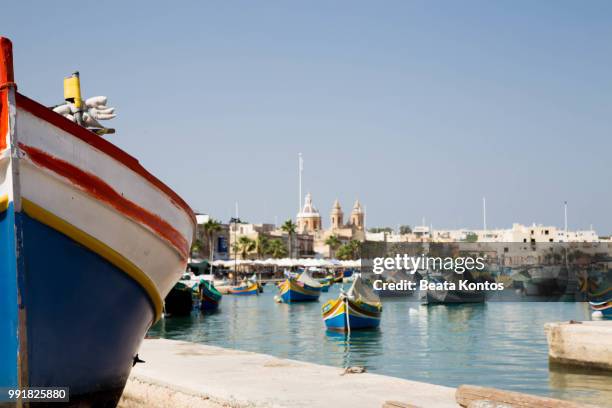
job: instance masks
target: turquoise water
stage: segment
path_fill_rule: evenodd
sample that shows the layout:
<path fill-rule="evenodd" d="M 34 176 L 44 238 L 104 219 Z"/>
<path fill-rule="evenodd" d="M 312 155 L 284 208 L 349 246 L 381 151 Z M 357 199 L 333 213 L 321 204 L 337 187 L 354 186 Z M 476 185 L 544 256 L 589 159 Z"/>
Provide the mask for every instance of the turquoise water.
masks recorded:
<path fill-rule="evenodd" d="M 608 406 L 612 406 L 612 376 L 603 374 L 549 367 L 544 326 L 546 322 L 562 320 L 590 320 L 587 304 L 580 303 L 515 303 L 491 302 L 481 305 L 425 306 L 399 299 L 385 299 L 381 327 L 379 331 L 353 332 L 350 336 L 326 331 L 321 318 L 320 309 L 325 300 L 338 296 L 338 285 L 322 295 L 320 302 L 287 305 L 274 303 L 275 287 L 267 284 L 265 293 L 259 296 L 224 296 L 219 312 L 207 316 L 195 311 L 191 317 L 163 319 L 150 330 L 149 335 L 251 351 L 287 358 L 340 367 L 363 366 L 370 372 L 449 386 L 472 384 L 518 391 Z"/>

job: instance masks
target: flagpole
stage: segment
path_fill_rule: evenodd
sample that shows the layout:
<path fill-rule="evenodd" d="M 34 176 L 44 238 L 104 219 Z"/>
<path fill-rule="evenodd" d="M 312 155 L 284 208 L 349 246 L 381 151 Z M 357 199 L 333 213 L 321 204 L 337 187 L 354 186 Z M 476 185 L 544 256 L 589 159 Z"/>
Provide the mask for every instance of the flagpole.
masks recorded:
<path fill-rule="evenodd" d="M 484 234 L 486 234 L 487 227 L 486 218 L 486 199 L 487 198 L 483 197 L 483 226 Z"/>
<path fill-rule="evenodd" d="M 300 152 L 298 155 L 298 169 L 299 189 L 299 204 L 298 213 L 301 212 L 302 208 L 302 180 L 303 162 L 302 155 Z"/>

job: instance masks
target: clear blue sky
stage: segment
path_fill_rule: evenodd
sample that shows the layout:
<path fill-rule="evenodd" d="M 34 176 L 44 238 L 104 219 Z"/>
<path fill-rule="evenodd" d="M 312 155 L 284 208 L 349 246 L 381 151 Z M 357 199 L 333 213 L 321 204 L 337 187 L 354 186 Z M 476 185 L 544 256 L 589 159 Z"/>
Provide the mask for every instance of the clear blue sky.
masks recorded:
<path fill-rule="evenodd" d="M 226 221 L 239 201 L 241 218 L 254 222 L 272 222 L 294 216 L 297 210 L 297 154 L 302 151 L 305 161 L 304 192 L 311 191 L 326 225 L 333 200 L 338 197 L 347 213 L 357 196 L 367 208 L 369 226 L 415 225 L 424 217 L 437 228 L 478 227 L 482 224 L 481 199 L 487 196 L 488 226 L 507 227 L 513 222 L 563 225 L 563 200 L 569 201 L 569 228 L 585 228 L 592 224 L 601 234 L 612 233 L 612 1 L 432 1 L 235 2 L 10 2 L 2 6 L 2 34 L 13 39 L 17 81 L 21 92 L 49 105 L 62 101 L 62 77 L 79 68 L 85 95 L 108 95 L 120 116 L 112 122 L 119 132 L 109 139 L 140 159 L 145 166 L 180 193 L 196 209 Z"/>

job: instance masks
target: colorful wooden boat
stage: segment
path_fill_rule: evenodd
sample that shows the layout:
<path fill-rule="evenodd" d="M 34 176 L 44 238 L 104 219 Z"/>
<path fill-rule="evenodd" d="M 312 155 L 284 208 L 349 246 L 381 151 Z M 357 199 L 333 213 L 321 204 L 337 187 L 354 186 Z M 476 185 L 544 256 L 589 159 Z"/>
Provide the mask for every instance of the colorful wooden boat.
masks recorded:
<path fill-rule="evenodd" d="M 229 289 L 229 293 L 235 295 L 258 295 L 259 293 L 259 288 L 257 283 L 255 282 L 246 282 L 243 284 L 238 286 L 232 287 Z"/>
<path fill-rule="evenodd" d="M 593 316 L 600 316 L 608 318 L 608 317 L 612 318 L 612 301 L 594 302 L 590 301 L 589 304 L 593 314 Z"/>
<path fill-rule="evenodd" d="M 337 299 L 331 300 L 325 303 L 322 308 L 322 317 L 328 330 L 347 331 L 362 329 L 370 329 L 379 327 L 382 310 L 382 305 L 378 297 L 369 286 L 363 283 L 360 277 L 356 277 L 351 287 L 347 293 L 342 293 Z"/>
<path fill-rule="evenodd" d="M 200 309 L 204 311 L 213 311 L 218 309 L 220 303 L 222 298 L 222 294 L 217 290 L 212 282 L 206 280 L 202 280 L 199 285 L 200 297 Z"/>
<path fill-rule="evenodd" d="M 324 292 L 328 292 L 330 288 L 333 283 L 333 276 L 328 276 L 325 278 L 323 278 L 318 281 L 321 283 L 321 291 Z"/>
<path fill-rule="evenodd" d="M 178 281 L 164 299 L 164 317 L 188 316 L 192 312 L 193 306 L 193 290 L 189 282 Z"/>
<path fill-rule="evenodd" d="M 296 278 L 288 278 L 280 285 L 278 297 L 282 302 L 286 303 L 310 301 L 316 301 L 319 299 L 321 291 L 321 285 L 318 281 L 311 277 L 308 272 L 303 272 Z"/>
<path fill-rule="evenodd" d="M 70 387 L 70 406 L 116 406 L 146 332 L 161 316 L 164 298 L 185 270 L 195 226 L 195 217 L 189 206 L 174 192 L 142 167 L 136 159 L 96 134 L 17 92 L 13 74 L 11 42 L 0 36 L 0 311 L 0 384 L 11 389 L 55 386 Z"/>

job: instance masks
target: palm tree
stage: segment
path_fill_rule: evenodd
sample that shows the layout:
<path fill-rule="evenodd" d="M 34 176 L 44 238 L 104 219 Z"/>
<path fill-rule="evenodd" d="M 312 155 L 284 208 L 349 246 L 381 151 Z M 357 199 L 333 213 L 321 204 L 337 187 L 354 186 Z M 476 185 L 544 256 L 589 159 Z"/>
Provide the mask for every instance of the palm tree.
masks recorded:
<path fill-rule="evenodd" d="M 214 234 L 221 230 L 221 225 L 219 221 L 212 219 L 214 218 L 209 218 L 207 222 L 203 224 L 204 233 L 208 239 L 208 241 L 210 252 L 209 260 L 210 268 L 210 274 L 212 275 L 212 271 L 213 267 L 212 263 L 214 259 Z"/>
<path fill-rule="evenodd" d="M 361 246 L 360 242 L 356 240 L 350 240 L 348 243 L 350 250 L 352 258 L 352 259 L 356 259 L 360 258 Z"/>
<path fill-rule="evenodd" d="M 255 249 L 258 259 L 261 259 L 268 251 L 268 249 L 270 242 L 269 238 L 267 236 L 259 234 L 256 240 L 255 241 Z"/>
<path fill-rule="evenodd" d="M 330 258 L 334 258 L 335 254 L 335 251 L 339 248 L 342 243 L 338 237 L 337 235 L 331 235 L 326 239 L 324 243 L 329 246 L 330 250 Z"/>
<path fill-rule="evenodd" d="M 237 246 L 237 247 L 241 254 L 242 259 L 246 259 L 247 256 L 249 252 L 253 251 L 255 248 L 255 241 L 254 241 L 246 236 L 242 236 L 238 239 Z"/>
<path fill-rule="evenodd" d="M 359 241 L 354 240 L 350 240 L 350 241 L 340 247 L 337 253 L 338 259 L 349 260 L 358 259 L 360 255 L 360 245 Z"/>
<path fill-rule="evenodd" d="M 281 226 L 281 230 L 282 230 L 288 234 L 288 247 L 289 257 L 293 257 L 293 237 L 295 234 L 297 227 L 290 218 Z"/>
<path fill-rule="evenodd" d="M 199 253 L 202 248 L 203 244 L 201 240 L 197 239 L 196 238 L 192 244 L 190 251 L 191 255 L 194 256 L 194 254 L 199 254 Z"/>
<path fill-rule="evenodd" d="M 285 257 L 287 255 L 287 251 L 286 247 L 282 241 L 282 240 L 278 239 L 274 239 L 269 242 L 268 246 L 267 251 L 272 257 L 276 259 Z"/>

